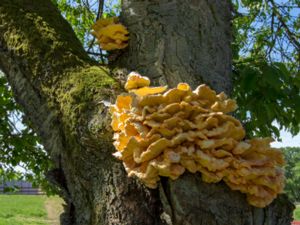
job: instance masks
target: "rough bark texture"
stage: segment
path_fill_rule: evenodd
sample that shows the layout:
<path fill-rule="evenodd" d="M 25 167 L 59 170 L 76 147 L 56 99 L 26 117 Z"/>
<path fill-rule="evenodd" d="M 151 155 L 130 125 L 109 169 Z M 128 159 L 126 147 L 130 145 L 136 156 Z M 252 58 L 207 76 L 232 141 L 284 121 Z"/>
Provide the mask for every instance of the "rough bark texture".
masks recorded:
<path fill-rule="evenodd" d="M 0 67 L 7 76 L 18 101 L 24 108 L 25 112 L 32 122 L 41 138 L 46 149 L 54 160 L 56 168 L 48 173 L 49 178 L 60 186 L 67 204 L 66 211 L 62 218 L 62 224 L 79 224 L 84 225 L 109 224 L 136 225 L 146 224 L 197 224 L 289 225 L 292 205 L 282 196 L 265 209 L 256 209 L 247 205 L 244 195 L 230 191 L 224 184 L 209 185 L 202 182 L 199 174 L 194 175 L 186 174 L 176 181 L 163 180 L 159 190 L 148 190 L 134 179 L 128 179 L 121 164 L 110 155 L 113 151 L 107 109 L 100 101 L 105 100 L 111 101 L 120 90 L 117 83 L 109 74 L 107 69 L 99 66 L 87 56 L 72 30 L 49 0 L 0 0 Z M 131 33 L 130 48 L 114 63 L 148 75 L 158 82 L 168 83 L 172 86 L 181 81 L 186 81 L 195 86 L 202 82 L 208 83 L 217 90 L 231 90 L 231 84 L 229 76 L 231 63 L 230 42 L 230 15 L 229 4 L 225 1 L 186 0 L 168 1 L 134 1 L 124 0 L 123 5 L 124 11 L 123 18 Z"/>
<path fill-rule="evenodd" d="M 292 212 L 294 208 L 285 195 L 280 195 L 274 202 L 264 209 L 252 207 L 248 204 L 244 195 L 239 192 L 230 190 L 225 183 L 221 182 L 217 184 L 209 184 L 202 182 L 200 175 L 184 174 L 184 176 L 175 181 L 168 181 L 163 184 L 163 189 L 165 202 L 167 202 L 164 209 L 167 214 L 171 215 L 172 220 L 171 224 L 184 225 L 290 225 L 292 218 Z"/>
<path fill-rule="evenodd" d="M 143 74 L 152 78 L 156 83 L 167 84 L 170 86 L 176 86 L 180 81 L 188 82 L 194 87 L 202 83 L 206 83 L 213 87 L 218 91 L 223 91 L 230 92 L 231 88 L 231 80 L 230 76 L 231 70 L 231 23 L 230 2 L 226 0 L 221 1 L 215 0 L 211 1 L 203 0 L 153 0 L 149 1 L 129 0 L 123 0 L 122 21 L 128 26 L 130 34 L 130 41 L 129 48 L 123 56 L 117 61 L 117 65 L 126 67 L 130 70 L 136 70 Z"/>

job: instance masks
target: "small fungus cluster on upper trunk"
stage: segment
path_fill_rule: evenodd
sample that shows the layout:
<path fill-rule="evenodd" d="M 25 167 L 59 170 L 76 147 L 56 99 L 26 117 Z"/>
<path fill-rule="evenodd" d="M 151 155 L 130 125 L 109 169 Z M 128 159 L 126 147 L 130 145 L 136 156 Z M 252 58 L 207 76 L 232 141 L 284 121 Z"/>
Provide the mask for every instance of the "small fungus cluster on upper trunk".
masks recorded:
<path fill-rule="evenodd" d="M 112 127 L 115 132 L 114 136 L 117 152 L 113 155 L 122 161 L 129 176 L 137 176 L 148 188 L 156 188 L 161 175 L 172 179 L 176 179 L 187 170 L 192 173 L 201 172 L 203 181 L 210 183 L 215 183 L 223 180 L 232 189 L 246 193 L 248 202 L 257 207 L 264 207 L 272 202 L 283 189 L 284 178 L 283 171 L 280 167 L 284 164 L 283 154 L 278 150 L 270 147 L 271 138 L 257 138 L 245 141 L 245 132 L 240 122 L 231 116 L 226 114 L 235 110 L 237 106 L 234 100 L 228 98 L 223 92 L 218 95 L 206 85 L 201 85 L 193 92 L 187 83 L 181 83 L 175 88 L 167 90 L 167 87 L 149 87 L 150 83 L 149 79 L 136 73 L 131 73 L 125 86 L 129 93 L 118 96 L 115 105 L 111 106 L 112 120 Z"/>
<path fill-rule="evenodd" d="M 111 18 L 103 19 L 99 19 L 92 27 L 93 31 L 92 34 L 96 37 L 101 48 L 108 51 L 113 50 L 126 48 L 128 44 L 128 32 L 125 26 L 124 26 L 118 22 L 118 18 L 117 17 L 113 17 Z"/>

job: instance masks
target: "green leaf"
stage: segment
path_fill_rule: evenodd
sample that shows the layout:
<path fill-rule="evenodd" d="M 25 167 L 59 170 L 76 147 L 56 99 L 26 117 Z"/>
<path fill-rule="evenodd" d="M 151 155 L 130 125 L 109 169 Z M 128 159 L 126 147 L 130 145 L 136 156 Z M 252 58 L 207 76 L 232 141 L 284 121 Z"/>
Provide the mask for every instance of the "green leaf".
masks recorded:
<path fill-rule="evenodd" d="M 263 79 L 277 91 L 281 91 L 280 90 L 283 84 L 281 80 L 280 82 L 280 75 L 282 75 L 277 72 L 279 72 L 276 68 L 269 65 L 266 65 L 262 67 Z"/>

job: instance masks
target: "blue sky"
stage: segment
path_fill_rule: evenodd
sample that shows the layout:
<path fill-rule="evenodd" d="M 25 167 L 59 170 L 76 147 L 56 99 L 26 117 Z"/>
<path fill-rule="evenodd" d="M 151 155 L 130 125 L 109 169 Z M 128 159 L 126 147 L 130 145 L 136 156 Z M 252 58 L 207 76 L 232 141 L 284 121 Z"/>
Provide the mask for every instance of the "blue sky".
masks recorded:
<path fill-rule="evenodd" d="M 292 136 L 290 133 L 283 130 L 280 131 L 280 136 L 282 140 L 282 142 L 274 142 L 271 144 L 273 148 L 274 147 L 278 148 L 283 147 L 300 147 L 300 134 L 297 135 L 293 137 Z"/>

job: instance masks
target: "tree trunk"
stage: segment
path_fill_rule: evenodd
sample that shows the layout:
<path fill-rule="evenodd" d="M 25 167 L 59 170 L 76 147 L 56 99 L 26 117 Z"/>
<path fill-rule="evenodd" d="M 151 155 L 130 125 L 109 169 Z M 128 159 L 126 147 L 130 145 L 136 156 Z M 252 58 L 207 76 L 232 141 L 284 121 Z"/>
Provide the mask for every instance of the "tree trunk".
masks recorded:
<path fill-rule="evenodd" d="M 48 177 L 61 188 L 66 204 L 65 212 L 62 218 L 62 224 L 101 224 L 148 225 L 163 224 L 248 225 L 289 225 L 291 220 L 292 206 L 285 197 L 281 196 L 265 209 L 258 209 L 248 205 L 243 194 L 229 190 L 223 183 L 215 184 L 202 183 L 200 174 L 192 175 L 187 173 L 175 182 L 163 178 L 159 190 L 148 190 L 135 179 L 128 178 L 121 163 L 112 157 L 113 147 L 111 143 L 112 134 L 109 123 L 109 115 L 103 101 L 114 101 L 114 96 L 122 91 L 117 82 L 111 76 L 107 68 L 100 67 L 88 57 L 70 27 L 49 0 L 0 0 L 0 67 L 7 76 L 17 100 L 24 108 L 26 114 L 30 119 L 37 132 L 41 136 L 43 144 L 55 163 L 56 168 L 48 173 Z M 172 86 L 183 80 L 195 86 L 203 82 L 207 83 L 218 91 L 224 90 L 228 93 L 231 89 L 230 73 L 231 65 L 230 38 L 230 3 L 225 1 L 185 0 L 169 1 L 165 0 L 153 1 L 124 0 L 122 17 L 130 32 L 130 47 L 113 64 L 131 70 L 136 70 L 152 78 L 155 83 L 166 83 Z"/>
<path fill-rule="evenodd" d="M 231 17 L 230 2 L 226 0 L 220 1 L 215 0 L 211 1 L 199 0 L 155 0 L 151 1 L 123 0 L 122 19 L 129 29 L 130 34 L 130 41 L 129 48 L 121 58 L 117 61 L 117 65 L 125 67 L 130 70 L 137 70 L 142 74 L 150 77 L 155 83 L 166 84 L 170 86 L 175 86 L 180 82 L 187 82 L 195 88 L 201 83 L 207 83 L 218 92 L 223 91 L 230 94 L 231 86 Z"/>

